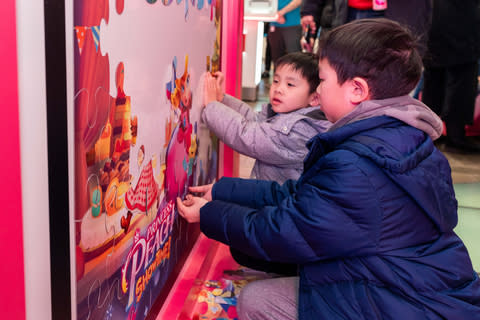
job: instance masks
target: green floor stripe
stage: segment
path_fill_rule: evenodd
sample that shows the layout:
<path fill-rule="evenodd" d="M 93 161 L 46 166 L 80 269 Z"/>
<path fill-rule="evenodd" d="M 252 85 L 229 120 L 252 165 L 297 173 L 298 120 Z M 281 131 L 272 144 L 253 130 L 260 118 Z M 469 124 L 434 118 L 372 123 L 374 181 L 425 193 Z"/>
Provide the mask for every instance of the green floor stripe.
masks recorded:
<path fill-rule="evenodd" d="M 480 209 L 480 183 L 471 183 L 467 184 L 455 184 L 454 187 L 455 192 L 459 207 L 474 208 Z"/>
<path fill-rule="evenodd" d="M 467 248 L 475 270 L 480 273 L 480 209 L 463 208 L 459 208 L 458 213 L 458 224 L 455 231 L 459 236 L 462 240 Z"/>

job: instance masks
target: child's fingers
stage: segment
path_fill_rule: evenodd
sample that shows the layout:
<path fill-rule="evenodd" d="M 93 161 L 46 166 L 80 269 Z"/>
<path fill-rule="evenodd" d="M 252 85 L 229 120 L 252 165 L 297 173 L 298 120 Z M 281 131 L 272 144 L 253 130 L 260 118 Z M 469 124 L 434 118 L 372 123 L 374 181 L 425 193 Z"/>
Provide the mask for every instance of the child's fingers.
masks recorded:
<path fill-rule="evenodd" d="M 177 208 L 180 215 L 185 218 L 185 216 L 184 212 L 186 208 L 184 204 L 183 204 L 181 199 L 178 196 L 176 200 L 177 204 Z"/>
<path fill-rule="evenodd" d="M 225 78 L 223 73 L 222 72 L 218 72 L 217 75 L 217 83 L 221 85 L 222 84 L 223 84 Z"/>
<path fill-rule="evenodd" d="M 205 86 L 207 86 L 211 85 L 212 79 L 214 80 L 211 74 L 209 73 L 208 72 L 205 76 L 204 82 L 205 80 Z"/>
<path fill-rule="evenodd" d="M 188 191 L 193 192 L 202 192 L 204 186 L 197 186 L 193 187 L 188 187 Z"/>
<path fill-rule="evenodd" d="M 186 206 L 192 206 L 194 203 L 194 197 L 190 194 L 189 193 L 186 197 L 186 199 L 181 202 Z"/>
<path fill-rule="evenodd" d="M 203 185 L 201 186 L 193 186 L 189 187 L 189 191 L 191 192 L 202 193 L 206 192 L 208 189 L 208 185 Z"/>
<path fill-rule="evenodd" d="M 205 92 L 205 93 L 212 92 L 216 92 L 216 80 L 210 75 L 208 75 L 205 80 L 205 86 L 204 84 Z"/>
<path fill-rule="evenodd" d="M 211 191 L 213 187 L 213 184 L 209 184 L 207 185 L 197 186 L 189 187 L 189 191 L 192 193 L 197 194 L 202 196 L 200 197 L 204 199 L 207 201 L 211 201 L 212 199 Z"/>
<path fill-rule="evenodd" d="M 203 105 L 205 105 L 205 106 L 212 101 L 216 100 L 216 92 L 215 79 L 209 74 L 207 74 L 205 78 L 204 90 Z"/>
<path fill-rule="evenodd" d="M 179 213 L 184 219 L 190 223 L 195 223 L 200 221 L 199 204 L 193 204 L 192 206 L 188 207 L 183 204 L 181 199 L 178 196 L 176 200 L 177 204 L 177 209 Z M 192 200 L 195 202 L 195 199 Z"/>
<path fill-rule="evenodd" d="M 216 88 L 216 82 L 217 80 L 213 77 L 210 75 L 207 81 L 208 86 L 211 88 Z"/>

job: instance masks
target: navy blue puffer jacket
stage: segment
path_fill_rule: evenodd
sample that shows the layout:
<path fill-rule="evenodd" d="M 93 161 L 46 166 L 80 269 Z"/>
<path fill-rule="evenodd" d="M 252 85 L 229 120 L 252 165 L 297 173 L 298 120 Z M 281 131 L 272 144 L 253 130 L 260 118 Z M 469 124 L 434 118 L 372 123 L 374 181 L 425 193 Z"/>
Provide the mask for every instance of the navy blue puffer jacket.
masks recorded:
<path fill-rule="evenodd" d="M 453 230 L 457 222 L 457 204 L 452 185 L 450 167 L 445 157 L 435 148 L 431 139 L 423 132 L 391 117 L 381 116 L 357 121 L 313 138 L 309 143 L 310 152 L 306 158 L 304 172 L 298 181 L 288 181 L 282 186 L 273 182 L 224 178 L 216 183 L 212 191 L 213 200 L 201 208 L 200 229 L 208 236 L 256 257 L 272 261 L 298 263 L 300 268 L 299 319 L 480 319 L 480 282 L 473 268 L 466 248 Z"/>

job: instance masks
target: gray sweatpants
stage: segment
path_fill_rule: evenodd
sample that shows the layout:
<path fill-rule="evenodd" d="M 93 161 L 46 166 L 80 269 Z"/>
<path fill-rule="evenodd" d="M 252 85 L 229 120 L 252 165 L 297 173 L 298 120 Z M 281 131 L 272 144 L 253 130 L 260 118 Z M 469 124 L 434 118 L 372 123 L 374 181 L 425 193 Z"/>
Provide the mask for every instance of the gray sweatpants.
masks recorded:
<path fill-rule="evenodd" d="M 299 281 L 299 277 L 286 277 L 284 278 L 278 278 L 254 281 L 246 285 L 241 291 L 237 301 L 237 312 L 239 320 L 294 320 L 298 319 L 298 303 Z"/>

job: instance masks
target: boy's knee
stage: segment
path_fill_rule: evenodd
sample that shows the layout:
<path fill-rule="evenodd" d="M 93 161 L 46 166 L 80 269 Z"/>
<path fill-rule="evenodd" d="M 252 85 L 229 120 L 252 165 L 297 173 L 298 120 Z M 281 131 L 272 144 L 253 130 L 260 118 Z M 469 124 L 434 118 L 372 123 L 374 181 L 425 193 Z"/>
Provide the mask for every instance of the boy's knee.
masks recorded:
<path fill-rule="evenodd" d="M 250 287 L 250 286 L 254 284 L 256 282 L 252 282 L 243 287 L 237 299 L 237 312 L 239 319 L 251 319 L 251 317 L 249 317 L 250 309 L 249 311 L 249 306 L 254 306 L 250 303 L 251 297 L 252 299 L 251 295 L 250 291 L 254 294 L 254 290 L 250 290 Z"/>
<path fill-rule="evenodd" d="M 258 280 L 250 283 L 243 287 L 237 300 L 237 313 L 239 319 L 244 320 L 262 319 L 261 313 L 266 311 L 265 298 L 262 294 L 261 286 L 258 285 Z"/>
<path fill-rule="evenodd" d="M 298 304 L 297 300 L 298 288 L 298 277 L 287 277 L 285 278 L 278 278 L 254 281 L 246 285 L 241 291 L 237 301 L 237 312 L 240 320 L 297 320 L 297 314 Z"/>

